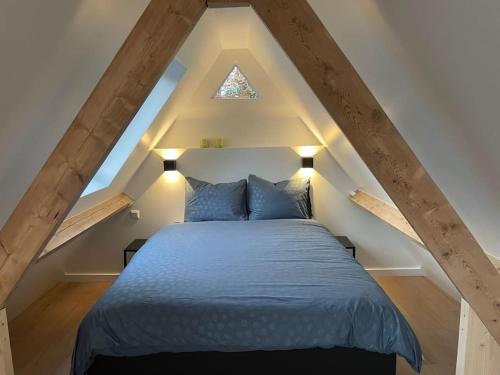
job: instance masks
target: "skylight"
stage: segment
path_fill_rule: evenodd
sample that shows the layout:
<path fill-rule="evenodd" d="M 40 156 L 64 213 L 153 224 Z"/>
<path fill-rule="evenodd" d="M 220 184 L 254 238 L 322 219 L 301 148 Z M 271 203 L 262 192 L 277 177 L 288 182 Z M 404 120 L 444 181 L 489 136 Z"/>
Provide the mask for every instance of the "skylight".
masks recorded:
<path fill-rule="evenodd" d="M 105 188 L 109 186 L 141 139 L 156 117 L 180 81 L 187 68 L 178 60 L 174 59 L 159 80 L 135 116 L 114 147 L 96 174 L 82 194 L 84 196 Z"/>
<path fill-rule="evenodd" d="M 236 64 L 231 70 L 224 81 L 219 88 L 216 93 L 214 97 L 216 99 L 256 99 L 258 95 L 254 88 L 250 84 L 247 78 L 241 71 Z"/>

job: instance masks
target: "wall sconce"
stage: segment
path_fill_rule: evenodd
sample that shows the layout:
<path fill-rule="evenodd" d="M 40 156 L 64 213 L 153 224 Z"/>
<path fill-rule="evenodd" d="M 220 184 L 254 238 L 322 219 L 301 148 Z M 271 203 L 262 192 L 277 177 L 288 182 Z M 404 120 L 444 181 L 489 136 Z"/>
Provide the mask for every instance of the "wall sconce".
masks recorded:
<path fill-rule="evenodd" d="M 314 161 L 313 157 L 303 157 L 302 160 L 302 168 L 313 168 L 314 162 Z"/>
<path fill-rule="evenodd" d="M 164 160 L 164 170 L 165 172 L 170 171 L 176 171 L 177 169 L 176 164 L 176 160 Z"/>

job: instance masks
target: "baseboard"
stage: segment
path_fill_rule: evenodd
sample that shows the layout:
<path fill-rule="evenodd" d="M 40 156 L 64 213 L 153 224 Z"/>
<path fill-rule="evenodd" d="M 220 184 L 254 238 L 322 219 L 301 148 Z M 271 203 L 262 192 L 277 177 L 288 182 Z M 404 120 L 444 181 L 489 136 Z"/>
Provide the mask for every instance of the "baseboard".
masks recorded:
<path fill-rule="evenodd" d="M 364 269 L 373 276 L 426 276 L 421 266 L 416 267 L 389 267 L 387 268 L 367 267 Z M 121 273 L 65 273 L 63 276 L 62 281 L 69 282 L 85 282 L 108 281 L 112 281 L 118 277 Z"/>
<path fill-rule="evenodd" d="M 121 273 L 65 273 L 62 278 L 62 281 L 67 282 L 87 282 L 108 281 L 114 281 Z"/>
<path fill-rule="evenodd" d="M 417 266 L 415 267 L 390 267 L 386 268 L 370 267 L 366 267 L 365 270 L 373 276 L 426 276 L 421 266 Z"/>

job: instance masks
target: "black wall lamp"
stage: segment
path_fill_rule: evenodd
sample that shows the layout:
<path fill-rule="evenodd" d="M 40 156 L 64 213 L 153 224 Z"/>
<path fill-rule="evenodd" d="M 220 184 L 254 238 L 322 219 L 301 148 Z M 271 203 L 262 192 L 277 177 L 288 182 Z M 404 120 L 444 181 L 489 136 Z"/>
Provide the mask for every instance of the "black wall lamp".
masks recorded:
<path fill-rule="evenodd" d="M 313 168 L 314 163 L 313 159 L 314 161 L 313 157 L 303 157 L 302 160 L 302 168 Z"/>
<path fill-rule="evenodd" d="M 176 171 L 177 169 L 176 164 L 176 160 L 164 160 L 164 171 Z"/>

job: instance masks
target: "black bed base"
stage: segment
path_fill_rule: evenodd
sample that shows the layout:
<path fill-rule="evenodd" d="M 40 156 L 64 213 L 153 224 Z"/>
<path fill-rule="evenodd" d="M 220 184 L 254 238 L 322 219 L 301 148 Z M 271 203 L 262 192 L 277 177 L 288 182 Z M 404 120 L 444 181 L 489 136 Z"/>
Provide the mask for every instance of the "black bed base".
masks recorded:
<path fill-rule="evenodd" d="M 278 371 L 282 373 L 289 371 L 294 374 L 307 374 L 352 375 L 362 374 L 373 375 L 396 375 L 396 354 L 381 354 L 358 349 L 337 347 L 332 349 L 314 349 L 271 351 L 234 352 L 228 353 L 222 352 L 163 353 L 137 357 L 112 357 L 98 356 L 86 375 L 101 375 L 118 374 L 122 375 L 215 374 L 219 375 L 226 374 L 234 375 L 267 373 L 271 371 Z"/>

